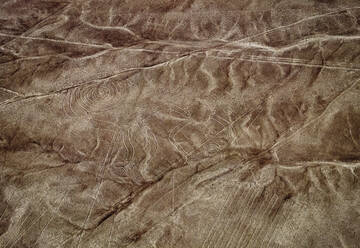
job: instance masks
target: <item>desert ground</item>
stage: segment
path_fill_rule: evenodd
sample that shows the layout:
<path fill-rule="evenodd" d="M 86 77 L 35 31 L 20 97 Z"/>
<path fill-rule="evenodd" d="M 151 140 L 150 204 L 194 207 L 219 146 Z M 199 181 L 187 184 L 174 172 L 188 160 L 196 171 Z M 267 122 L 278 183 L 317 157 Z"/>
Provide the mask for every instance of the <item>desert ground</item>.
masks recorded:
<path fill-rule="evenodd" d="M 0 5 L 0 248 L 360 248 L 360 0 L 24 0 L 1 0 Z"/>

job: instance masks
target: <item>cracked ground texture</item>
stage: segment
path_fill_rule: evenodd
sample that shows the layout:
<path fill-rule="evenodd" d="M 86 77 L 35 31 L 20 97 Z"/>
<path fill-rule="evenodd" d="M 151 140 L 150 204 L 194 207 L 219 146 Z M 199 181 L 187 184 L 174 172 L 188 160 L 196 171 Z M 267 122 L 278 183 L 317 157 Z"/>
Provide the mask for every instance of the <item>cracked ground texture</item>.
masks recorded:
<path fill-rule="evenodd" d="M 58 0 L 1 0 L 0 5 L 0 248 L 360 248 L 360 2 L 355 0 L 75 0 L 66 2 Z"/>

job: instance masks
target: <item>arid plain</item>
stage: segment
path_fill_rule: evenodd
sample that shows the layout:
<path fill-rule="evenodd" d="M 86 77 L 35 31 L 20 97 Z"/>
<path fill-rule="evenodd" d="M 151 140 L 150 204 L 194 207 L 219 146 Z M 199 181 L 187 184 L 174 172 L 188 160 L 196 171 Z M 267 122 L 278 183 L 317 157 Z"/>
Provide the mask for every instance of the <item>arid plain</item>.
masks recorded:
<path fill-rule="evenodd" d="M 75 0 L 66 2 L 55 0 L 1 0 L 0 5 L 0 247 L 7 248 L 360 248 L 360 2 L 355 0 Z"/>

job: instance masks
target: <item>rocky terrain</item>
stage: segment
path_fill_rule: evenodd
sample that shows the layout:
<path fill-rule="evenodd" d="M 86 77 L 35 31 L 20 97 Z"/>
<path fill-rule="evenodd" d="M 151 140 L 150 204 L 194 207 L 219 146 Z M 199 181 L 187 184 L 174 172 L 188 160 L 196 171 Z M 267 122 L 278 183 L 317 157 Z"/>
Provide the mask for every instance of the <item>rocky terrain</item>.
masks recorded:
<path fill-rule="evenodd" d="M 355 0 L 75 0 L 66 2 L 57 0 L 2 0 L 0 4 L 0 247 L 7 248 L 288 248 L 360 248 L 360 2 Z"/>

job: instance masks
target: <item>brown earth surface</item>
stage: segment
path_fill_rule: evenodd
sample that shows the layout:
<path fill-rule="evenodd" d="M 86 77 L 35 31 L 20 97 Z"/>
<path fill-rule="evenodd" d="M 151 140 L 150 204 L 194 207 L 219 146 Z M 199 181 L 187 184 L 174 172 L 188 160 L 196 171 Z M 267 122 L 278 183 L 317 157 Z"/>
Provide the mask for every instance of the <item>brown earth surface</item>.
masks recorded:
<path fill-rule="evenodd" d="M 76 0 L 67 2 L 55 0 L 2 0 L 0 4 L 0 248 L 290 248 L 360 248 L 360 2 L 355 0 Z"/>

